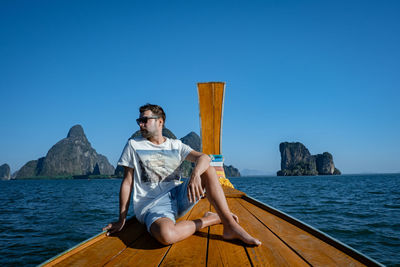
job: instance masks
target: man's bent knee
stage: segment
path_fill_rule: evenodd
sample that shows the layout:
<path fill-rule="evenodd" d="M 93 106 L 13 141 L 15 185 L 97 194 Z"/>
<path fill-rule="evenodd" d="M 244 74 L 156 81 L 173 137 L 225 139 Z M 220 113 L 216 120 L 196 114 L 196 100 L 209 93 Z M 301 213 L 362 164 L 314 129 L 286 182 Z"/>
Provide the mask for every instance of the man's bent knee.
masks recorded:
<path fill-rule="evenodd" d="M 160 218 L 153 223 L 150 228 L 151 233 L 155 239 L 164 245 L 169 245 L 175 243 L 176 239 L 175 229 L 175 225 L 171 219 L 167 218 Z"/>
<path fill-rule="evenodd" d="M 169 232 L 165 232 L 158 235 L 153 235 L 157 241 L 164 245 L 170 245 L 174 243 L 175 243 L 175 235 Z"/>

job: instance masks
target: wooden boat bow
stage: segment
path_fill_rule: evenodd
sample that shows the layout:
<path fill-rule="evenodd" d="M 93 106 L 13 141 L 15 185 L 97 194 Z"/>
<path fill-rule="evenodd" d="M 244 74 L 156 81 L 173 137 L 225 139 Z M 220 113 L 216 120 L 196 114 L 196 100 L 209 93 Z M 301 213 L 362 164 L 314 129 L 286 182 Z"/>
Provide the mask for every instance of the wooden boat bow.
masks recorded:
<path fill-rule="evenodd" d="M 172 245 L 165 246 L 158 243 L 134 217 L 127 221 L 127 225 L 122 231 L 112 236 L 107 236 L 104 232 L 84 242 L 64 253 L 46 262 L 42 266 L 227 266 L 381 266 L 380 264 L 321 232 L 299 221 L 250 197 L 238 190 L 223 186 L 230 210 L 239 217 L 241 225 L 252 235 L 256 236 L 263 244 L 258 247 L 249 246 L 239 241 L 226 241 L 222 239 L 223 225 L 216 225 L 203 229 L 187 239 Z M 183 219 L 193 220 L 203 216 L 205 212 L 213 209 L 207 199 L 202 199 Z"/>
<path fill-rule="evenodd" d="M 263 244 L 258 247 L 252 247 L 238 241 L 227 241 L 222 239 L 223 228 L 221 224 L 205 228 L 184 240 L 169 246 L 159 244 L 134 217 L 128 220 L 127 224 L 121 232 L 107 237 L 105 231 L 46 262 L 41 266 L 382 266 L 377 262 L 306 224 L 284 213 L 258 201 L 231 187 L 222 186 L 231 211 L 237 215 L 243 228 L 251 235 L 259 239 Z M 225 83 L 198 83 L 200 105 L 202 145 L 203 153 L 215 155 L 221 155 L 221 137 L 223 102 L 225 91 Z M 178 220 L 192 220 L 200 218 L 208 211 L 214 211 L 207 199 L 201 199 L 195 207 L 182 218 Z M 228 184 L 223 168 L 223 158 L 222 162 L 215 159 L 215 168 L 222 184 Z"/>

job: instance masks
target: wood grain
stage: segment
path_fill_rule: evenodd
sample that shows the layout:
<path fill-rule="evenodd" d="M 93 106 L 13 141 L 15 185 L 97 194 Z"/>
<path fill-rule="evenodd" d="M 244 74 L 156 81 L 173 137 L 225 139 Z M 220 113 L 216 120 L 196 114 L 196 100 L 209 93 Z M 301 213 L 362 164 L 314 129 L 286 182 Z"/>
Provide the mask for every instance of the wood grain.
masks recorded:
<path fill-rule="evenodd" d="M 248 233 L 261 241 L 263 245 L 256 247 L 246 246 L 246 249 L 254 266 L 309 266 L 302 258 L 293 251 L 283 242 L 272 233 L 246 209 L 239 203 L 240 199 L 236 198 L 228 199 L 228 204 L 232 212 L 236 214 L 239 218 L 242 226 Z"/>
<path fill-rule="evenodd" d="M 359 262 L 333 247 L 299 228 L 278 217 L 273 215 L 250 203 L 244 200 L 239 200 L 241 205 L 255 216 L 283 241 L 311 264 L 314 266 L 364 266 Z"/>
<path fill-rule="evenodd" d="M 240 198 L 246 195 L 246 194 L 241 191 L 237 190 L 237 189 L 226 186 L 222 186 L 224 193 L 226 198 Z"/>
<path fill-rule="evenodd" d="M 200 230 L 190 237 L 184 240 L 172 245 L 168 253 L 162 262 L 160 266 L 205 266 L 206 264 L 207 251 L 208 227 Z M 193 209 L 187 220 L 194 220 L 199 218 L 203 216 L 205 212 L 210 210 L 210 204 L 207 199 L 202 199 Z"/>
<path fill-rule="evenodd" d="M 131 244 L 120 254 L 115 257 L 104 266 L 156 266 L 160 263 L 167 252 L 170 246 L 166 246 L 162 245 L 157 241 L 146 231 L 137 241 Z"/>
<path fill-rule="evenodd" d="M 197 83 L 198 91 L 200 112 L 201 128 L 202 152 L 206 154 L 221 154 L 222 118 L 223 120 L 223 115 L 222 115 L 224 99 L 225 83 L 221 82 L 211 82 L 207 83 Z"/>
<path fill-rule="evenodd" d="M 71 251 L 67 257 L 62 257 L 48 266 L 56 265 L 57 266 L 101 266 L 105 264 L 117 254 L 122 252 L 126 248 L 128 244 L 132 242 L 145 232 L 145 227 L 135 219 L 120 232 L 115 235 L 106 237 L 103 233 L 103 237 L 96 242 L 91 244 L 81 246 Z"/>
<path fill-rule="evenodd" d="M 223 228 L 222 224 L 210 226 L 210 232 L 208 252 L 208 259 L 207 266 L 251 266 L 251 262 L 250 262 L 245 249 L 242 243 L 233 241 L 234 242 L 223 240 L 222 236 L 223 232 Z M 215 210 L 212 206 L 212 211 L 215 212 Z"/>

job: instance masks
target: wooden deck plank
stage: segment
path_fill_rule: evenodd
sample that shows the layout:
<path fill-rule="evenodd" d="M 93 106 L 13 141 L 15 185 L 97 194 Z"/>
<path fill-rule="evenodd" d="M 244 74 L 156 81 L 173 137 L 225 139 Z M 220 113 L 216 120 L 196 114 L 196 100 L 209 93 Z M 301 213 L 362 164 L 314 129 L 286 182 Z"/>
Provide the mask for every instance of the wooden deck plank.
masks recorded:
<path fill-rule="evenodd" d="M 83 248 L 79 247 L 79 250 L 73 251 L 69 256 L 56 261 L 52 262 L 51 267 L 54 263 L 56 267 L 57 266 L 102 266 L 116 255 L 122 251 L 126 248 L 128 244 L 132 242 L 140 236 L 145 230 L 144 226 L 134 219 L 131 223 L 119 233 L 115 235 L 107 237 L 105 236 L 98 241 L 94 243 L 89 246 Z"/>
<path fill-rule="evenodd" d="M 105 238 L 105 234 L 101 233 L 96 236 L 88 240 L 84 241 L 76 246 L 56 256 L 50 260 L 43 263 L 39 266 L 51 267 L 49 266 L 54 266 L 65 260 L 72 255 L 96 243 Z"/>
<path fill-rule="evenodd" d="M 105 266 L 156 266 L 160 263 L 170 247 L 171 246 L 165 246 L 161 244 L 157 241 L 146 231 L 140 237 L 137 241 L 129 245 L 122 253 L 118 255 L 106 264 Z"/>
<path fill-rule="evenodd" d="M 246 209 L 239 203 L 240 199 L 236 198 L 228 198 L 228 204 L 232 212 L 236 214 L 239 217 L 240 223 L 245 230 L 251 235 L 259 239 L 262 243 L 262 245 L 257 247 L 246 246 L 246 249 L 251 260 L 254 266 L 310 266 L 303 259 L 272 233 Z"/>
<path fill-rule="evenodd" d="M 172 245 L 170 249 L 162 262 L 161 266 L 206 266 L 206 262 L 208 237 L 208 227 L 197 232 L 192 236 L 182 241 Z M 187 220 L 194 220 L 199 218 L 203 216 L 205 212 L 210 210 L 210 202 L 206 199 L 202 199 L 196 205 Z"/>
<path fill-rule="evenodd" d="M 311 264 L 314 266 L 363 266 L 362 264 L 335 248 L 303 230 L 276 216 L 244 200 L 239 200 L 241 204 L 261 221 L 276 235 L 280 238 Z"/>
<path fill-rule="evenodd" d="M 250 262 L 245 249 L 242 243 L 233 241 L 232 242 L 223 240 L 222 236 L 223 232 L 223 228 L 222 224 L 210 226 L 209 242 L 207 266 L 251 266 Z M 215 208 L 211 207 L 211 211 L 215 212 Z"/>
<path fill-rule="evenodd" d="M 245 193 L 234 188 L 233 188 L 226 186 L 222 186 L 224 193 L 226 198 L 233 198 L 235 197 L 240 198 L 246 195 Z"/>
<path fill-rule="evenodd" d="M 105 266 L 158 266 L 163 260 L 163 259 L 168 252 L 171 246 L 166 246 L 161 244 L 157 241 L 145 230 L 141 236 L 118 255 L 108 262 Z M 193 209 L 184 216 L 176 221 L 186 220 L 197 207 L 197 204 Z"/>

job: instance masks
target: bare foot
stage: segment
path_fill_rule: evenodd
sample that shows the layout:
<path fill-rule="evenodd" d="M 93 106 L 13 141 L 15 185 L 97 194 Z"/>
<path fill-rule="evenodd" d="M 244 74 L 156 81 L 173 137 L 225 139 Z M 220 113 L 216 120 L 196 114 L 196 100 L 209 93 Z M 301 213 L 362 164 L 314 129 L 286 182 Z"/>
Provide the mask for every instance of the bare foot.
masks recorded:
<path fill-rule="evenodd" d="M 214 224 L 218 224 L 222 222 L 221 221 L 219 215 L 216 213 L 212 212 L 208 211 L 210 212 L 206 212 L 203 217 L 207 217 L 211 219 L 211 218 L 215 218 L 215 222 L 213 219 Z M 239 223 L 239 219 L 238 216 L 232 213 L 231 212 L 233 219 L 237 222 L 235 223 Z"/>
<path fill-rule="evenodd" d="M 227 240 L 238 239 L 242 241 L 247 244 L 252 245 L 260 246 L 261 242 L 257 239 L 253 237 L 249 234 L 238 224 L 228 227 L 224 227 L 223 236 L 223 238 Z"/>

